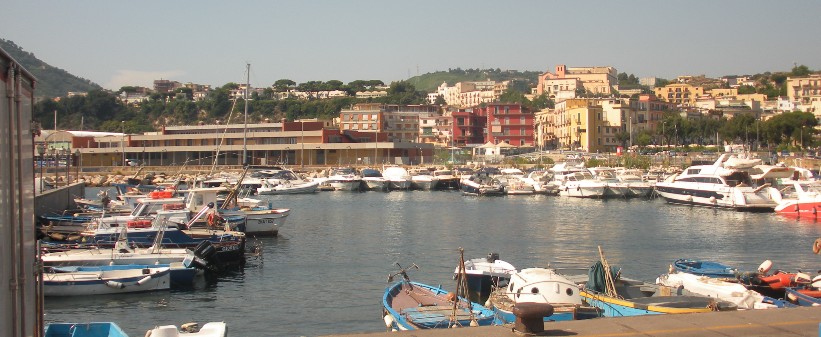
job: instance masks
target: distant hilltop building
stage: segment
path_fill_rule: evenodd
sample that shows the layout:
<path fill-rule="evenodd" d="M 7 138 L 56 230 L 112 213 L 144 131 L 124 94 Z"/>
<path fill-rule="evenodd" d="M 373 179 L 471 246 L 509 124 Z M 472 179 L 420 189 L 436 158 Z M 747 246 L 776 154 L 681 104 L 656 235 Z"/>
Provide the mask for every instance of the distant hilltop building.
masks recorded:
<path fill-rule="evenodd" d="M 446 105 L 457 108 L 463 108 L 476 106 L 485 103 L 489 103 L 493 102 L 501 96 L 511 85 L 511 81 L 504 81 L 498 82 L 489 80 L 487 81 L 469 81 L 459 82 L 452 86 L 448 86 L 447 82 L 443 82 L 434 93 L 429 93 L 427 99 L 430 104 L 434 104 L 439 96 L 444 98 Z"/>
<path fill-rule="evenodd" d="M 171 92 L 176 89 L 182 87 L 182 85 L 180 82 L 168 80 L 160 79 L 153 82 L 154 87 L 154 91 L 158 93 L 167 93 Z"/>
<path fill-rule="evenodd" d="M 618 76 L 616 68 L 608 66 L 596 67 L 568 67 L 565 65 L 558 65 L 555 69 L 555 73 L 545 72 L 539 76 L 536 92 L 537 95 L 546 94 L 551 98 L 557 101 L 576 97 L 576 94 L 579 89 L 583 89 L 587 92 L 594 94 L 599 94 L 608 95 L 612 94 L 614 88 L 618 83 Z"/>

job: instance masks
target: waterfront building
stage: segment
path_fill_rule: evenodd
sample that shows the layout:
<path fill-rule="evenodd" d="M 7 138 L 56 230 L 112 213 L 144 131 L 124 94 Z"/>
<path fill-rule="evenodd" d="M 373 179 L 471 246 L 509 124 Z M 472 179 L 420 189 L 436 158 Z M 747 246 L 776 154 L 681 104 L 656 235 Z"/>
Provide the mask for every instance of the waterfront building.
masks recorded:
<path fill-rule="evenodd" d="M 80 131 L 57 131 L 54 136 L 43 135 L 35 139 L 38 143 L 49 144 L 51 148 L 68 148 L 67 152 L 76 155 L 76 164 L 83 167 L 102 166 L 120 166 L 132 161 L 148 166 L 187 165 L 191 167 L 195 166 L 232 165 L 243 165 L 242 150 L 247 149 L 247 163 L 254 165 L 297 165 L 301 166 L 355 164 L 394 163 L 400 164 L 421 161 L 417 156 L 432 156 L 432 145 L 388 140 L 387 132 L 364 132 L 353 130 L 338 130 L 331 121 L 313 120 L 249 123 L 246 130 L 244 124 L 175 126 L 166 126 L 160 131 L 141 134 L 95 133 Z"/>
<path fill-rule="evenodd" d="M 437 144 L 443 146 L 450 146 L 449 141 L 452 136 L 453 122 L 452 115 L 448 114 L 439 115 L 423 116 L 419 117 L 419 143 L 426 143 Z"/>
<path fill-rule="evenodd" d="M 453 120 L 452 139 L 449 139 L 448 143 L 458 147 L 464 147 L 473 144 L 485 144 L 485 138 L 487 121 L 486 110 L 479 107 L 465 108 L 454 111 L 451 114 Z"/>
<path fill-rule="evenodd" d="M 401 142 L 417 142 L 419 138 L 420 126 L 420 117 L 430 117 L 439 115 L 439 107 L 432 105 L 396 105 L 376 103 L 361 103 L 353 106 L 349 109 L 341 109 L 339 126 L 342 131 L 350 130 L 366 132 L 386 132 L 388 141 Z"/>
<path fill-rule="evenodd" d="M 548 82 L 549 80 L 560 79 L 577 79 L 583 89 L 590 93 L 595 94 L 610 95 L 613 91 L 613 87 L 618 84 L 617 69 L 609 66 L 593 67 L 568 67 L 565 65 L 558 65 L 555 69 L 555 73 L 546 72 L 540 75 L 538 79 L 537 90 L 537 95 L 541 95 L 549 90 L 548 85 L 553 85 L 553 82 Z"/>
<path fill-rule="evenodd" d="M 487 129 L 485 141 L 495 144 L 505 143 L 519 147 L 534 147 L 533 126 L 533 114 L 528 108 L 516 103 L 491 103 L 477 109 L 484 110 L 483 114 L 487 117 Z"/>
<path fill-rule="evenodd" d="M 668 84 L 667 86 L 654 88 L 654 93 L 656 97 L 664 101 L 683 106 L 693 106 L 698 98 L 704 95 L 704 87 L 681 83 Z"/>

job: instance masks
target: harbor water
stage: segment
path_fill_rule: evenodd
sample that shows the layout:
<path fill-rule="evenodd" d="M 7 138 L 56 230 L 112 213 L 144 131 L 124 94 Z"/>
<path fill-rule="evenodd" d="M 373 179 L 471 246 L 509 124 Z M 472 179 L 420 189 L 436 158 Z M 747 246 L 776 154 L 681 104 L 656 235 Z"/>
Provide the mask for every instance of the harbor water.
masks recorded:
<path fill-rule="evenodd" d="M 678 257 L 718 261 L 745 270 L 754 270 L 763 260 L 773 260 L 774 268 L 792 272 L 799 269 L 814 275 L 821 269 L 821 257 L 812 254 L 812 242 L 821 235 L 821 223 L 784 218 L 772 213 L 746 213 L 666 204 L 661 200 L 594 200 L 546 196 L 466 197 L 458 192 L 325 192 L 309 195 L 263 196 L 275 206 L 293 210 L 277 238 L 260 238 L 262 257 L 249 257 L 246 267 L 205 281 L 198 289 L 112 296 L 46 299 L 46 322 L 115 321 L 132 336 L 141 336 L 153 326 L 191 322 L 226 321 L 231 336 L 312 336 L 343 333 L 384 331 L 380 301 L 390 273 L 397 271 L 396 262 L 406 267 L 415 263 L 420 268 L 409 273 L 413 280 L 454 289 L 453 272 L 459 258 L 458 247 L 464 248 L 466 259 L 484 257 L 492 251 L 517 267 L 588 267 L 600 258 L 596 246 L 601 246 L 610 265 L 621 267 L 623 276 L 651 282 Z"/>

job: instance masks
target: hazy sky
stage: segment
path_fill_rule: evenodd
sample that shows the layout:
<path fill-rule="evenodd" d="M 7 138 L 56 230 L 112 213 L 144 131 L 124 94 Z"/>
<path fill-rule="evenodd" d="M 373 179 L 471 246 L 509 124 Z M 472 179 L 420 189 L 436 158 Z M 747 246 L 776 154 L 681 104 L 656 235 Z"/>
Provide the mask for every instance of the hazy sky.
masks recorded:
<path fill-rule="evenodd" d="M 245 82 L 245 63 L 251 63 L 251 86 L 266 87 L 283 77 L 297 82 L 338 80 L 377 79 L 389 82 L 448 68 L 491 68 L 544 71 L 561 64 L 572 66 L 611 66 L 629 74 L 667 78 L 683 75 L 717 76 L 791 70 L 794 63 L 807 65 L 810 69 L 821 70 L 821 1 L 726 0 L 654 1 L 609 0 L 603 1 L 482 1 L 421 0 L 407 1 L 272 1 L 154 1 L 81 0 L 71 1 L 13 0 L 2 5 L 0 37 L 10 40 L 46 62 L 114 90 L 126 85 L 150 86 L 155 78 L 220 86 L 229 82 Z"/>

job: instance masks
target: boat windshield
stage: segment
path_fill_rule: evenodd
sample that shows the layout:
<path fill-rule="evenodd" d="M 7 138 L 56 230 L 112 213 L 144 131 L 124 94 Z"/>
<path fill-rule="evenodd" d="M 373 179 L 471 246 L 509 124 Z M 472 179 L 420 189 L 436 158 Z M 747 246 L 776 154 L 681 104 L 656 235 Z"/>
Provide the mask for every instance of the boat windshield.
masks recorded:
<path fill-rule="evenodd" d="M 382 175 L 378 170 L 372 169 L 364 169 L 361 171 L 361 175 L 364 177 L 382 177 Z"/>

